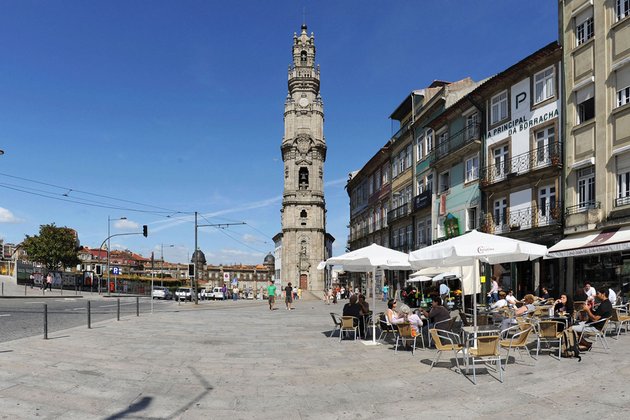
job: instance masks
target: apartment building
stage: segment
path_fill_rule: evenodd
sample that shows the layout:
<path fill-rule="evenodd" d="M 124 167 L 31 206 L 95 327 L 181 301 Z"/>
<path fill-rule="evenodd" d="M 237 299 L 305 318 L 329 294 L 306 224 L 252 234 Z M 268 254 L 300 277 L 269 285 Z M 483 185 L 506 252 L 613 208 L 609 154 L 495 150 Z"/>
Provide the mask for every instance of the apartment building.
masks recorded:
<path fill-rule="evenodd" d="M 626 0 L 560 0 L 559 5 L 559 37 L 563 47 L 564 79 L 563 101 L 566 144 L 564 191 L 566 216 L 564 230 L 566 238 L 550 249 L 552 254 L 563 259 L 567 275 L 567 290 L 573 290 L 587 280 L 596 285 L 607 285 L 617 289 L 630 278 L 630 2 Z"/>

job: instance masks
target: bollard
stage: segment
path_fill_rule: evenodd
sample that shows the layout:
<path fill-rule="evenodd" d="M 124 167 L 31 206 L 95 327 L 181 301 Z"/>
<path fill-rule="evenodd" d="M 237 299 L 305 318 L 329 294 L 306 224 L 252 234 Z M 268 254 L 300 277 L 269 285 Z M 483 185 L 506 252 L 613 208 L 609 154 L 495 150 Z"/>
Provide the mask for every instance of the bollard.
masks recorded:
<path fill-rule="evenodd" d="M 48 338 L 48 323 L 47 308 L 47 304 L 44 304 L 44 339 L 47 340 Z"/>
<path fill-rule="evenodd" d="M 139 316 L 139 297 L 136 297 L 136 314 L 138 318 Z"/>
<path fill-rule="evenodd" d="M 2 282 L 2 296 L 4 296 L 4 282 Z"/>
<path fill-rule="evenodd" d="M 26 296 L 27 294 L 27 286 L 25 283 L 24 295 Z"/>
<path fill-rule="evenodd" d="M 120 321 L 120 298 L 118 298 L 117 301 L 117 321 Z"/>
<path fill-rule="evenodd" d="M 88 299 L 87 304 L 87 321 L 88 329 L 91 329 L 91 303 Z"/>

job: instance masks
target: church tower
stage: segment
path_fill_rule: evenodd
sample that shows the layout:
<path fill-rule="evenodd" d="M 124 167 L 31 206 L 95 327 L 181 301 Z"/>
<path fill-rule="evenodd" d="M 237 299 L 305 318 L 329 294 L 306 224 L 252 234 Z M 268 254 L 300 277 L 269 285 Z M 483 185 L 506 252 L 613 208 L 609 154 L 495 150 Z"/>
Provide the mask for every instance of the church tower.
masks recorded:
<path fill-rule="evenodd" d="M 315 65 L 315 51 L 314 34 L 307 35 L 307 26 L 303 23 L 300 35 L 294 34 L 292 52 L 293 62 L 288 69 L 288 94 L 285 102 L 284 121 L 284 135 L 281 147 L 282 157 L 284 164 L 284 188 L 281 214 L 282 236 L 281 267 L 281 279 L 283 286 L 289 282 L 306 290 L 324 290 L 324 270 L 317 270 L 317 265 L 327 257 L 330 238 L 325 232 L 326 220 L 326 212 L 323 185 L 324 163 L 326 156 L 326 145 L 323 133 L 324 112 L 320 91 L 319 66 Z"/>

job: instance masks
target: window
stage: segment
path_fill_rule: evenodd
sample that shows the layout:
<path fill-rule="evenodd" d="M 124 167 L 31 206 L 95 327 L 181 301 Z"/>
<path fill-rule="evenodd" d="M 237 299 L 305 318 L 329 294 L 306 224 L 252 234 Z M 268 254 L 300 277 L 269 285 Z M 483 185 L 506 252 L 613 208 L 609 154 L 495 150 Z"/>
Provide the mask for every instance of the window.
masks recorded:
<path fill-rule="evenodd" d="M 577 187 L 578 199 L 578 206 L 582 209 L 590 208 L 594 206 L 595 200 L 595 173 L 594 166 L 588 166 L 590 167 L 579 170 L 577 175 L 578 179 Z"/>
<path fill-rule="evenodd" d="M 412 226 L 411 224 L 407 226 L 407 233 L 406 244 L 408 244 L 410 248 L 411 247 L 413 246 L 413 224 Z"/>
<path fill-rule="evenodd" d="M 619 21 L 630 15 L 630 0 L 616 0 L 616 10 L 617 20 Z"/>
<path fill-rule="evenodd" d="M 382 178 L 381 169 L 377 169 L 374 175 L 374 181 L 375 187 L 374 185 L 375 192 L 380 190 L 382 185 Z"/>
<path fill-rule="evenodd" d="M 590 85 L 576 92 L 577 116 L 577 124 L 579 124 L 594 118 L 595 114 L 594 91 L 594 84 L 590 84 Z"/>
<path fill-rule="evenodd" d="M 420 176 L 419 175 L 416 179 L 416 195 L 418 195 L 424 192 L 425 191 L 424 178 Z"/>
<path fill-rule="evenodd" d="M 425 244 L 425 225 L 424 221 L 421 221 L 417 223 L 417 239 L 416 246 L 420 246 Z"/>
<path fill-rule="evenodd" d="M 502 198 L 494 201 L 494 222 L 496 226 L 500 226 L 505 224 L 507 220 L 507 198 Z"/>
<path fill-rule="evenodd" d="M 622 106 L 630 102 L 630 66 L 626 66 L 616 71 L 617 107 Z"/>
<path fill-rule="evenodd" d="M 425 242 L 426 244 L 430 244 L 432 240 L 431 229 L 431 220 L 430 218 L 426 220 L 425 225 Z"/>
<path fill-rule="evenodd" d="M 409 144 L 406 149 L 405 169 L 410 168 L 412 165 L 412 152 L 413 154 L 412 146 L 413 145 Z"/>
<path fill-rule="evenodd" d="M 508 144 L 500 147 L 493 149 L 494 165 L 493 172 L 494 170 L 494 177 L 498 179 L 504 178 L 507 172 L 508 174 L 508 166 L 509 158 L 508 160 L 509 153 L 509 149 Z"/>
<path fill-rule="evenodd" d="M 554 67 L 552 66 L 542 71 L 535 75 L 535 104 L 542 102 L 554 96 Z"/>
<path fill-rule="evenodd" d="M 465 128 L 465 141 L 473 140 L 479 138 L 479 113 L 475 112 L 466 117 Z"/>
<path fill-rule="evenodd" d="M 416 161 L 420 161 L 423 157 L 424 141 L 423 137 L 418 137 L 416 141 Z"/>
<path fill-rule="evenodd" d="M 593 37 L 594 32 L 593 21 L 593 9 L 589 8 L 580 14 L 575 18 L 575 27 L 576 47 L 583 44 Z"/>
<path fill-rule="evenodd" d="M 623 155 L 617 156 L 616 160 L 617 170 L 617 195 L 616 206 L 630 204 L 630 154 L 627 153 Z"/>
<path fill-rule="evenodd" d="M 374 182 L 373 175 L 370 175 L 368 179 L 368 196 L 371 196 L 374 192 Z"/>
<path fill-rule="evenodd" d="M 535 133 L 536 145 L 536 164 L 541 165 L 546 164 L 550 162 L 552 149 L 555 139 L 555 127 L 551 125 L 550 127 L 540 130 Z"/>
<path fill-rule="evenodd" d="M 309 183 L 309 173 L 308 168 L 302 166 L 299 170 L 299 189 L 302 190 L 308 189 Z"/>
<path fill-rule="evenodd" d="M 443 156 L 447 154 L 448 152 L 448 141 L 449 137 L 448 130 L 445 130 L 439 134 L 438 137 L 438 152 L 439 156 Z"/>
<path fill-rule="evenodd" d="M 552 211 L 556 206 L 556 189 L 554 185 L 547 185 L 539 188 L 538 195 L 538 213 L 539 221 L 543 223 L 551 217 Z"/>
<path fill-rule="evenodd" d="M 477 229 L 477 208 L 475 207 L 471 207 L 473 208 L 468 208 L 466 214 L 467 219 L 466 220 L 466 230 L 469 231 L 476 229 Z"/>
<path fill-rule="evenodd" d="M 491 98 L 491 124 L 495 124 L 507 118 L 508 116 L 508 102 L 507 91 L 503 91 L 503 92 Z"/>
<path fill-rule="evenodd" d="M 426 132 L 425 139 L 425 153 L 428 155 L 433 149 L 433 141 L 434 133 L 432 129 L 428 129 Z"/>
<path fill-rule="evenodd" d="M 399 170 L 399 159 L 398 155 L 396 155 L 393 160 L 392 165 L 392 178 L 396 178 L 398 176 Z"/>
<path fill-rule="evenodd" d="M 450 175 L 449 171 L 445 171 L 439 175 L 439 186 L 438 193 L 442 193 L 448 191 L 450 187 Z"/>
<path fill-rule="evenodd" d="M 390 166 L 389 164 L 385 164 L 383 167 L 382 172 L 382 185 L 386 185 L 389 181 Z"/>
<path fill-rule="evenodd" d="M 465 165 L 465 182 L 469 182 L 478 179 L 479 175 L 479 157 L 480 156 L 476 155 L 466 160 Z"/>
<path fill-rule="evenodd" d="M 433 174 L 429 174 L 431 175 L 427 175 L 426 180 L 426 188 L 431 191 L 432 189 L 433 191 Z"/>

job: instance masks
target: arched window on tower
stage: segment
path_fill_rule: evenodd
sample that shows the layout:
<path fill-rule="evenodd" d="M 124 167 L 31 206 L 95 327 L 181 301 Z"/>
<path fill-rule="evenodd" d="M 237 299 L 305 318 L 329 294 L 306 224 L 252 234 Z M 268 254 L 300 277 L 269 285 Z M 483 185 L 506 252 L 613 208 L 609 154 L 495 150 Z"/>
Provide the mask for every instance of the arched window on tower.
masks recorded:
<path fill-rule="evenodd" d="M 302 50 L 300 56 L 300 60 L 302 65 L 305 65 L 307 62 L 307 52 L 304 50 Z"/>
<path fill-rule="evenodd" d="M 299 170 L 299 188 L 300 190 L 304 190 L 308 189 L 309 183 L 309 173 L 308 168 L 302 166 Z"/>
<path fill-rule="evenodd" d="M 301 226 L 306 226 L 307 222 L 307 212 L 306 210 L 302 210 L 300 213 L 300 222 Z"/>

